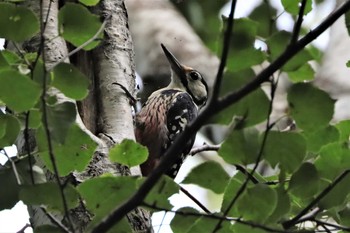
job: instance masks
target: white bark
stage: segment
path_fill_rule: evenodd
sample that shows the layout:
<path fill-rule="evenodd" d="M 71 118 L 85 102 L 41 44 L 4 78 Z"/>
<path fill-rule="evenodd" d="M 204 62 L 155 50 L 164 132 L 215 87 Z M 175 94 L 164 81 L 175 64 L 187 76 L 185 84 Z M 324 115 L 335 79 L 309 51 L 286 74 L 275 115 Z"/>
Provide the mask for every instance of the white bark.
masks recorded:
<path fill-rule="evenodd" d="M 93 52 L 97 60 L 94 63 L 98 79 L 97 83 L 99 90 L 99 102 L 102 104 L 99 107 L 99 131 L 108 134 L 116 142 L 120 142 L 125 138 L 134 139 L 133 124 L 130 104 L 125 92 L 118 86 L 112 83 L 118 82 L 133 93 L 135 85 L 135 81 L 132 40 L 126 26 L 127 24 L 126 11 L 123 7 L 123 1 L 108 0 L 101 3 L 101 14 L 111 18 L 106 25 L 105 32 L 105 39 L 102 45 Z"/>

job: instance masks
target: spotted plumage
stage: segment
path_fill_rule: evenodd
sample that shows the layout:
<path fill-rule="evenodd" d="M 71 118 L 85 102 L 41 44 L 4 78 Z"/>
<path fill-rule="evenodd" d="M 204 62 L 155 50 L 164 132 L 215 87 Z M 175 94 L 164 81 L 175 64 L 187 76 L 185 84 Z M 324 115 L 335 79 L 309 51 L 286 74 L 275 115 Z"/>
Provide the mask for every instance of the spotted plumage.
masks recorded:
<path fill-rule="evenodd" d="M 208 91 L 208 86 L 199 72 L 189 67 L 180 64 L 174 56 L 162 45 L 165 54 L 168 59 L 172 69 L 172 74 L 171 83 L 165 88 L 153 92 L 145 103 L 140 111 L 135 118 L 135 132 L 136 140 L 143 145 L 147 146 L 149 153 L 149 158 L 141 167 L 142 174 L 146 176 L 151 173 L 153 169 L 157 166 L 164 153 L 171 145 L 178 135 L 180 135 L 188 123 L 194 120 L 198 113 L 198 108 L 202 107 L 206 103 Z M 182 153 L 166 174 L 174 179 L 186 156 L 191 149 L 193 145 L 195 137 L 193 137 L 183 146 Z"/>

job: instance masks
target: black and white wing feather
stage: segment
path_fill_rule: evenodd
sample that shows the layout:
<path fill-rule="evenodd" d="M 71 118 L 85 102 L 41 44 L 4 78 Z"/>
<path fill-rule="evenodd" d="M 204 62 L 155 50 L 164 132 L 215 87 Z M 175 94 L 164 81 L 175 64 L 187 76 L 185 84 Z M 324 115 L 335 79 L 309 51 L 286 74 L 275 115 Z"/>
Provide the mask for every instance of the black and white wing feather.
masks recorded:
<path fill-rule="evenodd" d="M 178 135 L 182 133 L 186 126 L 188 124 L 195 118 L 197 117 L 198 111 L 197 106 L 194 104 L 192 99 L 188 93 L 184 92 L 178 92 L 175 96 L 169 109 L 167 113 L 167 117 L 168 139 L 165 150 L 170 147 Z M 182 152 L 175 164 L 171 168 L 166 174 L 171 177 L 175 177 L 183 162 L 185 158 L 191 149 L 195 139 L 194 135 L 183 147 Z"/>

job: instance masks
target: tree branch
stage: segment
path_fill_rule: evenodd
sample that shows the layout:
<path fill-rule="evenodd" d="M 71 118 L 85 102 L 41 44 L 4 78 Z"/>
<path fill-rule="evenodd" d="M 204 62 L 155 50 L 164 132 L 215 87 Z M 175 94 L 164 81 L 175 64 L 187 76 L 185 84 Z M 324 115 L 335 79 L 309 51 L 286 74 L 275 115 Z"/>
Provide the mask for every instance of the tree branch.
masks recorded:
<path fill-rule="evenodd" d="M 301 27 L 303 20 L 304 13 L 306 4 L 308 0 L 301 0 L 301 5 L 299 11 L 298 17 L 293 29 L 292 37 L 290 42 L 290 46 L 291 46 L 297 42 L 299 35 Z"/>
<path fill-rule="evenodd" d="M 198 147 L 194 148 L 190 151 L 188 155 L 192 156 L 199 153 L 206 151 L 218 151 L 220 149 L 221 145 L 211 145 L 205 144 L 205 145 Z"/>
<path fill-rule="evenodd" d="M 143 200 L 158 181 L 162 175 L 177 159 L 176 154 L 179 154 L 182 147 L 199 129 L 207 120 L 210 117 L 226 108 L 230 105 L 237 102 L 244 97 L 259 87 L 261 83 L 265 82 L 273 73 L 279 69 L 291 58 L 304 48 L 309 43 L 321 34 L 339 18 L 350 9 L 350 0 L 348 0 L 331 14 L 315 29 L 304 36 L 304 37 L 288 48 L 272 63 L 253 80 L 244 87 L 237 91 L 228 95 L 213 105 L 209 104 L 195 120 L 185 128 L 184 132 L 174 142 L 164 155 L 160 163 L 139 188 L 127 201 L 118 207 L 99 224 L 92 232 L 97 233 L 105 232 L 125 216 L 125 214 L 142 204 Z"/>
<path fill-rule="evenodd" d="M 187 190 L 180 186 L 180 190 L 187 196 L 202 209 L 205 213 L 210 214 L 212 213 L 197 199 L 190 193 Z"/>

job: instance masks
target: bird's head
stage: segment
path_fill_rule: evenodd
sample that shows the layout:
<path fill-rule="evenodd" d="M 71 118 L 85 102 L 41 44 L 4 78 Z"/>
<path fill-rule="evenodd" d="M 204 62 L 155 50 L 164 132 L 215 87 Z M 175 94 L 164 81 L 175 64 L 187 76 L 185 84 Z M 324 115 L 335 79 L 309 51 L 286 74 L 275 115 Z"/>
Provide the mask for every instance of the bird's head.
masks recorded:
<path fill-rule="evenodd" d="M 160 44 L 171 66 L 172 73 L 171 82 L 168 87 L 174 88 L 178 88 L 183 90 L 187 92 L 192 98 L 198 107 L 201 107 L 205 105 L 208 97 L 208 88 L 207 84 L 201 74 L 197 71 L 190 67 L 181 64 L 169 50 L 162 44 Z"/>

